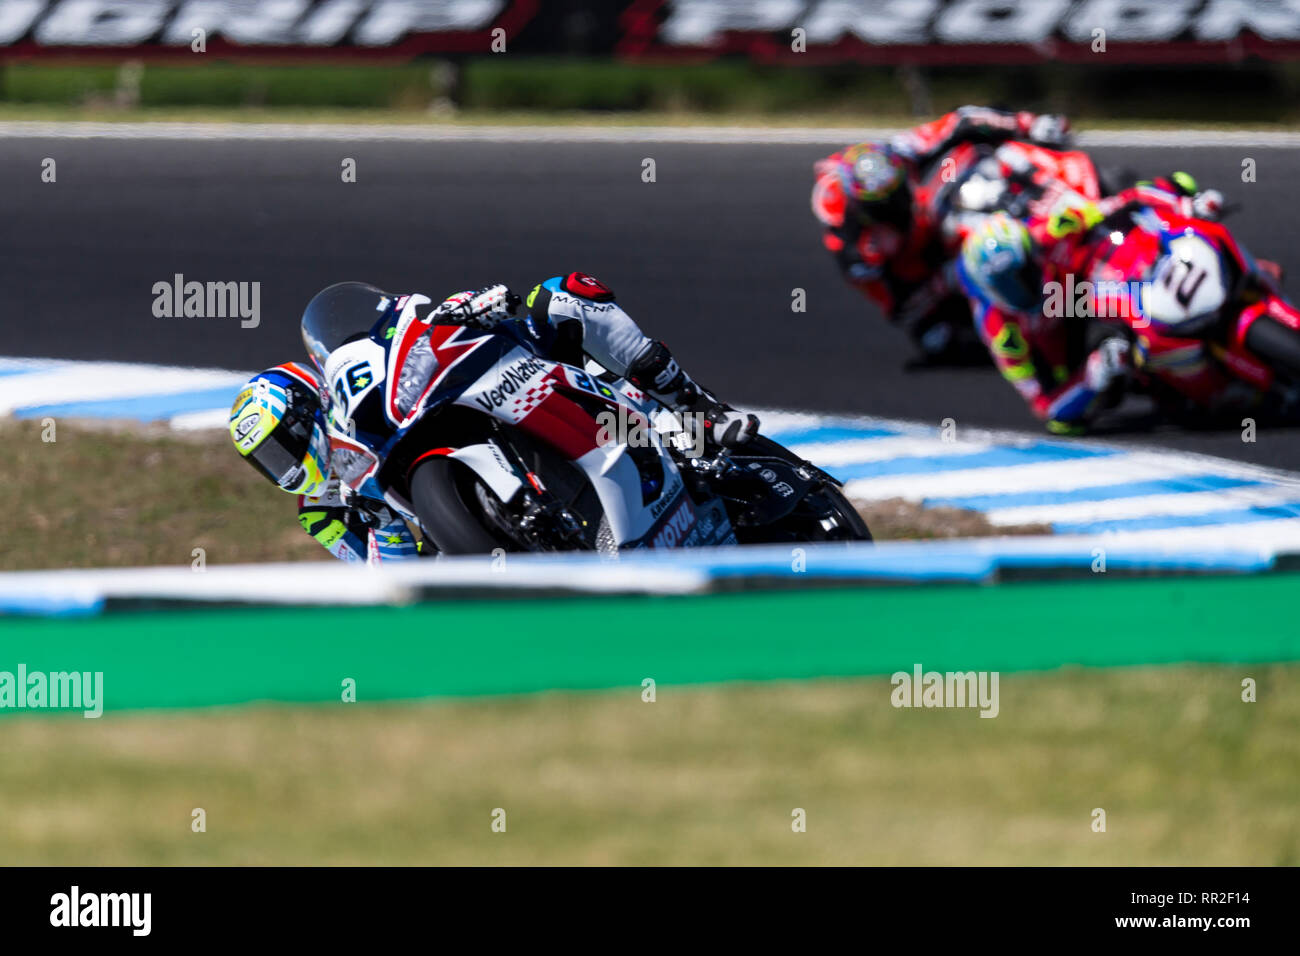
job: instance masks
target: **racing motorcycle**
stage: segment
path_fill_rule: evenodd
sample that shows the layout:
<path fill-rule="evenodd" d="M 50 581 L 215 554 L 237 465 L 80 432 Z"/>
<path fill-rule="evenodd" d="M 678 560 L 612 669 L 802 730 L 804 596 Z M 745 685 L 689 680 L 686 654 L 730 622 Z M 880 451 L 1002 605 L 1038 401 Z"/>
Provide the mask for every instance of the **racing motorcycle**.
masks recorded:
<path fill-rule="evenodd" d="M 1091 158 L 1083 151 L 1060 151 L 1022 141 L 1007 141 L 995 147 L 985 144 L 962 143 L 947 152 L 939 161 L 941 170 L 946 162 L 953 171 L 951 208 L 958 215 L 954 228 L 962 239 L 972 225 L 985 215 L 1000 211 L 1020 219 L 1048 217 L 1068 206 L 1076 206 L 1082 201 L 1095 201 L 1103 195 L 1101 178 Z"/>
<path fill-rule="evenodd" d="M 919 190 L 935 194 L 935 207 L 944 211 L 940 238 L 928 255 L 936 271 L 954 270 L 956 253 L 965 237 L 989 215 L 1002 211 L 1018 219 L 1049 217 L 1062 209 L 1099 198 L 1107 192 L 1097 169 L 1086 152 L 1057 150 L 1014 139 L 997 145 L 963 142 L 936 157 L 921 171 Z M 899 319 L 932 364 L 986 364 L 989 356 L 974 330 L 967 298 L 949 281 L 944 292 L 936 292 L 934 287 L 923 287 L 899 308 Z"/>
<path fill-rule="evenodd" d="M 736 450 L 707 447 L 691 424 L 627 382 L 594 364 L 567 364 L 544 355 L 527 317 L 505 321 L 490 330 L 433 320 L 428 297 L 411 295 L 382 300 L 374 326 L 332 344 L 324 367 L 333 466 L 341 481 L 354 492 L 386 501 L 446 554 L 533 551 L 592 550 L 614 557 L 623 549 L 729 545 L 738 543 L 870 540 L 869 530 L 830 475 L 762 435 Z"/>
<path fill-rule="evenodd" d="M 1251 409 L 1289 419 L 1300 417 L 1300 312 L 1280 289 L 1281 268 L 1271 261 L 1255 259 L 1223 224 L 1141 209 L 1104 239 L 1104 252 L 1093 270 L 1098 322 L 1130 339 L 1136 373 L 1129 390 L 1148 394 L 1162 411 L 1180 418 L 1191 412 L 1196 417 Z"/>

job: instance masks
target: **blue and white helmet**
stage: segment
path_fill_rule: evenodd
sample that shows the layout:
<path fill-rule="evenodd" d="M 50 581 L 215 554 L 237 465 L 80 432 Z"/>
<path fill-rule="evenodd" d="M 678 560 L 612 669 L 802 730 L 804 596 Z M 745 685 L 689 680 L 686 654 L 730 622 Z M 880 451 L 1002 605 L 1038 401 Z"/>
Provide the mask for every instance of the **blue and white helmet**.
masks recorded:
<path fill-rule="evenodd" d="M 1025 224 L 1002 211 L 987 217 L 963 242 L 959 269 L 966 281 L 996 305 L 1015 312 L 1029 312 L 1038 310 L 1042 300 L 1042 269 L 1033 256 L 1034 246 L 1032 238 Z"/>
<path fill-rule="evenodd" d="M 255 469 L 286 492 L 311 496 L 322 494 L 330 475 L 330 448 L 319 378 L 305 366 L 291 362 L 257 373 L 237 395 L 231 409 L 229 424 L 231 438 L 237 450 Z"/>

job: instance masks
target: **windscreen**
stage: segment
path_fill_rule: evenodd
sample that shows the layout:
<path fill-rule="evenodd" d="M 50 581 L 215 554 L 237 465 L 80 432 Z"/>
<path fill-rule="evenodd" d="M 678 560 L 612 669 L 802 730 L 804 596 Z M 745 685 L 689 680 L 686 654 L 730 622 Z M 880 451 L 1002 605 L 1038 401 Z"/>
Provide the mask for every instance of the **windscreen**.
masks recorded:
<path fill-rule="evenodd" d="M 344 282 L 326 288 L 315 296 L 304 311 L 301 328 L 304 345 L 316 366 L 323 371 L 329 354 L 349 339 L 369 331 L 394 301 L 394 297 L 373 286 L 358 282 Z"/>

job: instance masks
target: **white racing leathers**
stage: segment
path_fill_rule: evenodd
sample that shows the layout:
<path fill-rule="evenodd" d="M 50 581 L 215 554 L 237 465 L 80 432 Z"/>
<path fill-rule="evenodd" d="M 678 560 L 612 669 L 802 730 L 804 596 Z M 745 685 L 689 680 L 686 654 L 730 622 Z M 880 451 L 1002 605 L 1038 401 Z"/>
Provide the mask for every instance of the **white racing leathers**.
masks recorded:
<path fill-rule="evenodd" d="M 651 351 L 655 344 L 638 326 L 615 300 L 612 290 L 593 277 L 576 272 L 564 277 L 551 278 L 533 288 L 526 301 L 534 337 L 545 343 L 548 331 L 541 327 L 544 322 L 558 339 L 554 347 L 559 348 L 569 345 L 580 349 L 601 365 L 621 377 L 627 378 L 634 365 Z"/>

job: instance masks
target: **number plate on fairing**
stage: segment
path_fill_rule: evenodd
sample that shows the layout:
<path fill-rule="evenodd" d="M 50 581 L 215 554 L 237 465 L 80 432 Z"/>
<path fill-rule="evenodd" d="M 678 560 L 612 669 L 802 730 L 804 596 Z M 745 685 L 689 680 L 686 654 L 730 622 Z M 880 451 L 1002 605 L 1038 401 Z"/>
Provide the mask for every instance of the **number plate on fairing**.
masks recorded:
<path fill-rule="evenodd" d="M 1168 253 L 1157 262 L 1150 281 L 1142 285 L 1142 312 L 1150 320 L 1171 331 L 1183 324 L 1217 312 L 1226 300 L 1226 292 L 1221 261 L 1218 253 L 1211 244 L 1199 236 L 1189 233 L 1171 240 L 1168 245 Z"/>

